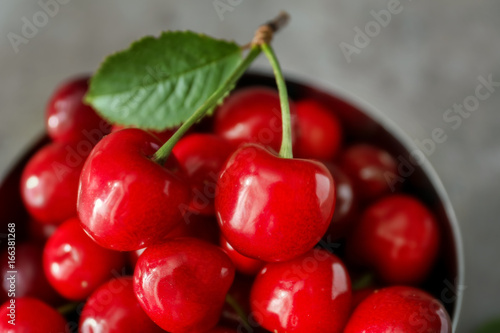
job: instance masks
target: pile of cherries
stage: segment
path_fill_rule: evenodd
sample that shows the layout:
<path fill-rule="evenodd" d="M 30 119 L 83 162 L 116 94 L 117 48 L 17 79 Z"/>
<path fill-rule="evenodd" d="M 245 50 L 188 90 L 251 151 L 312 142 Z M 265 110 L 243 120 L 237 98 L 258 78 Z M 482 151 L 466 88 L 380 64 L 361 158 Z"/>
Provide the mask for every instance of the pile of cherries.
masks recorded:
<path fill-rule="evenodd" d="M 256 86 L 235 90 L 216 111 L 214 117 L 203 119 L 183 137 L 164 160 L 158 160 L 154 155 L 175 131 L 155 132 L 109 124 L 81 100 L 88 89 L 88 77 L 68 81 L 56 90 L 48 105 L 46 123 L 51 141 L 32 156 L 24 169 L 20 185 L 22 198 L 31 219 L 29 240 L 17 243 L 15 251 L 17 279 L 15 306 L 16 326 L 9 324 L 13 303 L 8 297 L 8 251 L 4 250 L 1 263 L 3 279 L 0 332 L 131 332 L 214 333 L 247 332 L 313 333 L 452 332 L 449 316 L 439 301 L 418 287 L 428 276 L 435 263 L 440 247 L 440 230 L 433 213 L 416 197 L 391 189 L 387 176 L 397 174 L 397 162 L 386 150 L 365 142 L 343 145 L 343 128 L 333 109 L 314 100 L 290 101 L 293 158 L 279 157 L 283 131 L 279 94 L 274 89 Z"/>

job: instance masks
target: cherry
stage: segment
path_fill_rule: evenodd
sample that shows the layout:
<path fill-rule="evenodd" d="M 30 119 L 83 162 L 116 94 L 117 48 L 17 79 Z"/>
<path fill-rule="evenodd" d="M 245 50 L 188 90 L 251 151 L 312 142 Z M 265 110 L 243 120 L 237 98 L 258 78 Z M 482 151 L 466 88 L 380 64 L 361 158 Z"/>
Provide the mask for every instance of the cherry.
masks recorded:
<path fill-rule="evenodd" d="M 219 319 L 226 294 L 232 283 L 235 274 L 232 262 L 221 249 L 211 244 L 192 238 L 177 238 L 158 246 L 148 247 L 139 258 L 134 273 L 134 290 L 142 307 L 151 319 L 166 331 L 173 332 L 203 332 L 214 327 Z"/>
<path fill-rule="evenodd" d="M 273 332 L 308 333 L 312 332 L 333 333 L 341 332 L 349 316 L 351 299 L 351 286 L 349 277 L 346 269 L 338 257 L 324 250 L 315 249 L 303 255 L 287 262 L 267 264 L 256 278 L 251 293 L 250 302 L 254 316 L 265 329 Z"/>
<path fill-rule="evenodd" d="M 133 277 L 120 277 L 109 281 L 100 287 L 89 297 L 81 314 L 79 328 L 79 332 L 84 333 L 104 332 L 109 333 L 135 332 L 150 333 L 165 332 L 160 328 L 149 318 L 141 307 L 135 295 L 133 288 Z"/>
<path fill-rule="evenodd" d="M 255 275 L 261 270 L 265 263 L 263 261 L 247 257 L 239 253 L 229 244 L 225 238 L 221 234 L 220 239 L 220 246 L 226 253 L 232 261 L 237 271 L 243 274 L 248 275 Z"/>
<path fill-rule="evenodd" d="M 299 133 L 296 144 L 295 151 L 298 158 L 307 158 L 323 160 L 333 160 L 337 155 L 340 149 L 342 141 L 342 128 L 339 120 L 331 110 L 317 101 L 310 99 L 306 99 L 296 103 L 298 132 Z"/>
<path fill-rule="evenodd" d="M 219 225 L 224 236 L 234 249 L 245 256 L 266 261 L 281 261 L 291 259 L 310 250 L 324 234 L 331 220 L 335 203 L 334 182 L 325 166 L 318 162 L 306 160 L 281 158 L 262 147 L 254 144 L 250 144 L 238 149 L 228 160 L 218 182 L 218 193 L 215 203 Z"/>
<path fill-rule="evenodd" d="M 385 282 L 393 284 L 416 284 L 422 282 L 427 276 L 435 261 L 439 248 L 439 228 L 433 214 L 418 200 L 407 195 L 392 195 L 378 201 L 367 208 L 354 231 L 348 247 L 351 256 L 356 257 L 358 262 L 375 269 L 381 279 Z"/>
<path fill-rule="evenodd" d="M 212 134 L 191 134 L 180 140 L 174 147 L 172 151 L 179 163 L 186 173 L 192 188 L 193 193 L 189 209 L 202 214 L 214 214 L 214 208 L 213 203 L 215 195 L 216 182 L 222 167 L 229 156 L 234 150 L 230 144 L 224 139 Z"/>
<path fill-rule="evenodd" d="M 120 274 L 125 263 L 125 259 L 122 253 L 109 250 L 102 248 L 90 239 L 81 228 L 79 220 L 76 217 L 63 223 L 49 239 L 43 251 L 43 264 L 45 273 L 52 286 L 64 297 L 71 300 L 83 300 L 88 296 L 98 287 L 103 283 L 115 275 Z"/>
<path fill-rule="evenodd" d="M 341 168 L 350 177 L 354 184 L 355 190 L 361 199 L 368 200 L 372 200 L 389 193 L 395 189 L 391 185 L 397 174 L 397 161 L 386 151 L 377 147 L 367 144 L 357 144 L 347 148 L 343 153 L 341 157 Z"/>
<path fill-rule="evenodd" d="M 416 288 L 401 286 L 394 286 L 379 290 L 360 303 L 352 315 L 345 329 L 344 333 L 359 333 L 368 332 L 375 333 L 396 332 L 415 333 L 419 332 L 434 333 L 451 333 L 452 329 L 449 316 L 441 303 L 425 292 Z"/>
<path fill-rule="evenodd" d="M 52 143 L 44 147 L 40 150 L 30 159 L 23 172 L 21 180 L 21 193 L 25 206 L 28 211 L 38 222 L 46 224 L 59 224 L 65 220 L 77 215 L 76 208 L 79 178 L 87 155 L 89 154 L 92 148 L 90 144 L 83 150 L 76 150 L 75 146 L 70 144 L 56 143 Z"/>
<path fill-rule="evenodd" d="M 94 148 L 85 165 L 81 175 L 78 211 L 84 229 L 101 246 L 115 250 L 126 251 L 138 250 L 160 241 L 181 222 L 183 210 L 190 200 L 190 188 L 183 180 L 180 168 L 172 155 L 167 162 L 168 166 L 162 166 L 151 158 L 161 145 L 160 141 L 152 135 L 139 129 L 124 129 L 107 136 Z"/>
<path fill-rule="evenodd" d="M 269 147 L 278 152 L 280 148 L 282 139 L 282 117 L 280 111 L 280 101 L 279 96 L 276 90 L 265 87 L 251 87 L 238 90 L 229 96 L 218 109 L 215 114 L 214 127 L 214 133 L 224 138 L 237 147 L 243 143 L 259 143 Z M 295 112 L 294 106 L 290 104 L 291 112 L 292 130 L 296 127 Z"/>
<path fill-rule="evenodd" d="M 26 297 L 32 297 L 40 299 L 50 304 L 60 303 L 61 299 L 55 290 L 51 286 L 43 273 L 42 257 L 43 247 L 37 244 L 31 243 L 18 243 L 15 247 L 15 252 L 4 250 L 0 258 L 2 266 L 1 268 L 2 284 L 2 293 L 6 299 L 10 292 L 14 291 L 17 298 Z M 15 288 L 12 288 L 12 280 L 8 279 L 11 275 L 10 271 L 16 271 L 15 278 Z M 9 266 L 9 261 L 13 261 L 15 269 L 11 269 Z"/>
<path fill-rule="evenodd" d="M 347 234 L 358 214 L 358 198 L 357 194 L 354 190 L 353 182 L 351 180 L 339 167 L 331 163 L 325 163 L 325 165 L 331 173 L 335 183 L 336 200 L 334 213 L 331 222 L 329 229 L 327 234 L 331 236 L 335 239 L 337 239 Z"/>
<path fill-rule="evenodd" d="M 21 298 L 12 299 L 4 303 L 0 308 L 0 331 L 4 333 L 60 333 L 64 333 L 69 332 L 65 319 L 53 308 L 41 301 L 34 298 L 26 297 L 19 297 Z M 15 326 L 8 322 L 14 318 Z"/>
<path fill-rule="evenodd" d="M 99 139 L 110 132 L 110 125 L 103 120 L 94 110 L 91 106 L 84 104 L 83 99 L 88 89 L 88 84 L 89 76 L 74 79 L 67 82 L 60 86 L 53 94 L 47 106 L 46 121 L 47 130 L 49 135 L 54 141 L 65 142 L 75 142 L 83 140 L 91 142 L 95 145 Z"/>
<path fill-rule="evenodd" d="M 150 130 L 146 131 L 156 136 L 163 143 L 168 141 L 174 133 L 175 133 L 176 129 L 171 129 L 173 130 L 158 131 L 154 131 Z M 117 125 L 113 125 L 111 131 L 112 132 L 116 132 L 126 128 L 130 128 L 127 126 Z"/>

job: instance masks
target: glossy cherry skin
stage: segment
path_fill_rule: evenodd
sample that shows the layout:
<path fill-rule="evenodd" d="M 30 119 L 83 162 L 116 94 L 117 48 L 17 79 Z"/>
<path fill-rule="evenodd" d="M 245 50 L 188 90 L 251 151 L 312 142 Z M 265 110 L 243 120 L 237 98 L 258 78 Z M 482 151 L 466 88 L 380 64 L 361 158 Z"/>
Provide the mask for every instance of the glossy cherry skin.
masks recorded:
<path fill-rule="evenodd" d="M 3 333 L 65 333 L 69 332 L 65 319 L 54 309 L 38 299 L 27 297 L 15 298 L 15 326 L 7 322 L 13 318 L 11 318 L 12 310 L 8 308 L 11 306 L 11 300 L 4 303 L 0 308 L 0 331 Z"/>
<path fill-rule="evenodd" d="M 216 183 L 222 168 L 225 162 L 234 149 L 226 140 L 218 136 L 211 134 L 192 134 L 185 137 L 178 142 L 173 149 L 173 153 L 186 174 L 193 192 L 189 208 L 192 211 L 207 215 L 214 214 L 214 203 Z"/>
<path fill-rule="evenodd" d="M 11 281 L 6 278 L 10 277 L 9 271 L 16 271 L 15 288 L 15 294 L 17 298 L 26 297 L 31 297 L 36 298 L 53 305 L 59 303 L 62 299 L 51 286 L 43 273 L 42 256 L 43 250 L 43 246 L 33 243 L 19 243 L 15 245 L 15 252 L 4 250 L 0 258 L 1 262 L 2 292 L 6 299 L 11 291 Z M 14 269 L 9 268 L 9 260 L 14 259 Z"/>
<path fill-rule="evenodd" d="M 263 261 L 247 257 L 239 253 L 229 244 L 225 238 L 221 234 L 220 239 L 220 246 L 226 253 L 229 257 L 233 263 L 235 267 L 238 272 L 243 274 L 252 276 L 257 274 L 262 268 L 266 264 Z"/>
<path fill-rule="evenodd" d="M 394 286 L 379 290 L 360 303 L 352 315 L 346 327 L 344 333 L 362 333 L 366 332 L 375 333 L 397 332 L 412 333 L 424 332 L 429 333 L 451 333 L 452 329 L 449 316 L 440 302 L 422 290 L 410 287 L 402 286 Z"/>
<path fill-rule="evenodd" d="M 351 228 L 358 214 L 359 206 L 359 201 L 356 191 L 355 193 L 353 183 L 346 173 L 337 166 L 327 162 L 325 165 L 331 173 L 335 183 L 336 200 L 335 209 L 327 235 L 328 233 L 333 239 L 337 239 L 346 235 Z"/>
<path fill-rule="evenodd" d="M 397 190 L 394 186 L 391 188 L 392 181 L 397 175 L 397 161 L 386 151 L 377 147 L 367 144 L 357 144 L 347 148 L 343 153 L 341 157 L 340 166 L 347 174 L 354 183 L 355 190 L 360 199 L 367 200 L 373 200 L 391 192 Z"/>
<path fill-rule="evenodd" d="M 352 291 L 351 311 L 354 311 L 358 305 L 377 290 L 375 287 L 370 286 L 361 289 L 355 290 Z"/>
<path fill-rule="evenodd" d="M 69 81 L 60 86 L 53 94 L 47 106 L 46 119 L 46 125 L 49 136 L 55 141 L 62 142 L 69 142 L 88 141 L 95 145 L 102 137 L 110 132 L 111 126 L 98 115 L 92 107 L 84 103 L 83 99 L 88 89 L 88 83 L 89 77 L 81 77 Z"/>
<path fill-rule="evenodd" d="M 43 254 L 43 264 L 45 273 L 52 286 L 63 296 L 68 299 L 77 301 L 85 299 L 97 288 L 112 277 L 121 275 L 125 262 L 125 258 L 123 253 L 109 250 L 101 247 L 88 237 L 81 227 L 78 218 L 73 218 L 62 224 L 50 238 L 45 246 Z"/>
<path fill-rule="evenodd" d="M 73 145 L 60 143 L 53 143 L 45 146 L 32 157 L 24 169 L 21 180 L 21 192 L 24 204 L 29 213 L 38 222 L 46 224 L 59 224 L 67 219 L 77 215 L 76 206 L 77 200 L 79 179 L 85 160 L 92 148 L 91 144 L 84 150 L 77 150 Z"/>
<path fill-rule="evenodd" d="M 281 158 L 259 145 L 251 144 L 238 149 L 228 160 L 218 182 L 218 193 L 215 204 L 219 225 L 224 236 L 234 249 L 245 256 L 270 262 L 287 260 L 307 252 L 319 241 L 327 229 L 333 214 L 335 202 L 334 184 L 331 175 L 323 164 L 311 160 L 289 159 Z"/>
<path fill-rule="evenodd" d="M 342 128 L 339 120 L 332 110 L 329 109 L 317 101 L 309 99 L 296 102 L 298 135 L 295 150 L 296 157 L 331 161 L 337 156 L 342 144 Z"/>
<path fill-rule="evenodd" d="M 418 199 L 405 195 L 393 195 L 382 199 L 367 208 L 356 227 L 348 244 L 349 255 L 356 257 L 358 262 L 374 269 L 383 281 L 392 284 L 418 284 L 424 280 L 433 266 L 439 249 L 440 232 L 435 217 Z"/>
<path fill-rule="evenodd" d="M 175 129 L 171 129 L 173 130 L 158 131 L 154 131 L 150 130 L 146 131 L 157 137 L 163 143 L 167 142 L 175 132 L 177 130 Z M 117 125 L 113 125 L 111 131 L 112 132 L 116 132 L 126 128 L 131 128 L 127 126 Z"/>
<path fill-rule="evenodd" d="M 239 146 L 243 143 L 259 143 L 272 149 L 277 152 L 280 150 L 282 138 L 282 130 L 281 109 L 278 91 L 265 87 L 251 87 L 238 90 L 229 96 L 218 109 L 215 114 L 214 127 L 214 132 L 228 141 L 235 147 Z M 296 125 L 295 108 L 294 104 L 290 101 L 291 122 L 293 139 L 295 140 Z"/>
<path fill-rule="evenodd" d="M 87 233 L 100 245 L 107 248 L 122 251 L 138 250 L 160 241 L 181 222 L 183 210 L 188 205 L 190 198 L 190 188 L 181 178 L 181 172 L 172 154 L 167 163 L 167 167 L 154 162 L 151 158 L 160 146 L 160 141 L 152 135 L 139 129 L 125 129 L 106 136 L 93 150 L 85 165 L 81 176 L 78 203 L 78 212 L 83 226 Z"/>
<path fill-rule="evenodd" d="M 177 238 L 158 246 L 148 247 L 138 260 L 134 274 L 134 289 L 141 306 L 152 320 L 166 331 L 175 333 L 192 332 L 203 332 L 215 327 L 219 319 L 226 294 L 232 283 L 235 272 L 232 262 L 221 249 L 211 244 L 192 238 Z"/>
<path fill-rule="evenodd" d="M 271 263 L 265 266 L 256 279 L 251 291 L 250 302 L 255 318 L 260 321 L 262 327 L 272 332 L 307 333 L 313 332 L 332 333 L 341 333 L 350 313 L 351 293 L 350 279 L 345 267 L 338 257 L 324 250 L 314 249 L 304 255 L 284 263 Z"/>
<path fill-rule="evenodd" d="M 133 277 L 120 277 L 109 281 L 100 287 L 89 297 L 81 314 L 79 328 L 79 333 L 122 333 L 126 332 L 159 333 L 165 331 L 160 328 L 149 318 L 141 307 L 135 295 L 133 288 Z"/>

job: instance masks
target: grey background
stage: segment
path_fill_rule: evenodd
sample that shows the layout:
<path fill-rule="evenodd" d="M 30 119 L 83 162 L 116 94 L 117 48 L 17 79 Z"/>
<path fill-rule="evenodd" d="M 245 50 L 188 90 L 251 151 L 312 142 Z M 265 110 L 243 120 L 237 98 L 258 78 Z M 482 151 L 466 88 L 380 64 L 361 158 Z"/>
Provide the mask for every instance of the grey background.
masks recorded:
<path fill-rule="evenodd" d="M 368 102 L 395 121 L 411 138 L 419 140 L 430 138 L 432 130 L 438 127 L 446 129 L 448 140 L 438 145 L 430 160 L 441 177 L 455 208 L 463 231 L 466 257 L 466 287 L 459 332 L 469 332 L 482 322 L 500 313 L 500 269 L 498 264 L 500 225 L 498 221 L 498 191 L 500 183 L 500 112 L 500 92 L 495 92 L 454 131 L 443 120 L 443 113 L 455 103 L 462 103 L 467 96 L 474 94 L 478 76 L 493 75 L 493 81 L 500 81 L 500 2 L 476 0 L 401 0 L 402 12 L 391 17 L 391 21 L 348 63 L 339 48 L 341 42 L 353 44 L 355 26 L 362 28 L 373 19 L 369 11 L 386 9 L 389 1 L 381 0 L 364 1 L 292 0 L 257 1 L 253 0 L 219 0 L 234 5 L 220 19 L 211 0 L 166 1 L 162 0 L 104 0 L 71 1 L 59 7 L 59 12 L 15 53 L 7 37 L 9 31 L 20 35 L 24 16 L 30 20 L 41 8 L 37 1 L 2 0 L 0 7 L 0 173 L 4 173 L 7 167 L 43 129 L 44 105 L 57 83 L 71 75 L 95 70 L 105 55 L 124 48 L 134 39 L 168 29 L 189 29 L 245 43 L 251 38 L 255 28 L 282 9 L 289 11 L 292 17 L 291 25 L 276 38 L 274 44 L 286 73 L 314 80 L 319 84 L 338 86 Z M 256 66 L 268 70 L 265 60 L 260 58 Z"/>

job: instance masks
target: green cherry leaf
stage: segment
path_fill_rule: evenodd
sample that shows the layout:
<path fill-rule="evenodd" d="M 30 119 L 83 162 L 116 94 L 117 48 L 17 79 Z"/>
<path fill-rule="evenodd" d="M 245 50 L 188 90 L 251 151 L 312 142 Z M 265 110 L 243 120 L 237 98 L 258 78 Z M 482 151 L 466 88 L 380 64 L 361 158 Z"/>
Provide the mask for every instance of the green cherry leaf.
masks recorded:
<path fill-rule="evenodd" d="M 181 32 L 163 32 L 159 37 L 146 37 L 132 44 L 129 49 L 113 54 L 106 59 L 91 80 L 89 90 L 84 100 L 94 107 L 101 116 L 111 123 L 160 131 L 178 126 L 186 120 L 200 107 L 235 70 L 242 61 L 242 50 L 236 43 L 216 39 L 189 31 Z"/>

